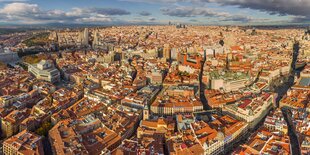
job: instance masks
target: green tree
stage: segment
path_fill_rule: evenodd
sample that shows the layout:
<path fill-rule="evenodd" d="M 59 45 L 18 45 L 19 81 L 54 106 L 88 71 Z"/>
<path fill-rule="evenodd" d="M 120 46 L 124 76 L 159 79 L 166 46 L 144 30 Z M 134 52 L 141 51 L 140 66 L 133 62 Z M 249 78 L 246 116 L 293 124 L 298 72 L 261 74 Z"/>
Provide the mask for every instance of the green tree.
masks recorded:
<path fill-rule="evenodd" d="M 45 122 L 41 125 L 42 126 L 38 128 L 35 132 L 37 134 L 43 136 L 47 136 L 48 132 L 52 127 L 52 124 L 49 122 Z"/>

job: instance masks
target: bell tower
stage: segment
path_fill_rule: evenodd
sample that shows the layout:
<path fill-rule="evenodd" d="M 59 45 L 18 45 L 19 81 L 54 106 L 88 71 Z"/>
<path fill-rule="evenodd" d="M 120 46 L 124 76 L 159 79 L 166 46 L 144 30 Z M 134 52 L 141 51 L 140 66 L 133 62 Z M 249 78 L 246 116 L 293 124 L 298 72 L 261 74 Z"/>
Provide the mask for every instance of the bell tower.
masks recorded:
<path fill-rule="evenodd" d="M 147 105 L 145 105 L 143 111 L 143 120 L 148 120 L 149 118 L 149 109 Z"/>

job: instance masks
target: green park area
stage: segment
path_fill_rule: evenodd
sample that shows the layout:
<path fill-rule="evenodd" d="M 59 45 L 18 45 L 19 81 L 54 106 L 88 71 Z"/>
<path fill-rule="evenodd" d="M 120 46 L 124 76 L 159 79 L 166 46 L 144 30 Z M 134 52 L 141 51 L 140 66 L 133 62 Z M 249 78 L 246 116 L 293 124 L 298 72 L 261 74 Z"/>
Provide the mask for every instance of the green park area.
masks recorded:
<path fill-rule="evenodd" d="M 47 59 L 47 56 L 45 55 L 28 55 L 30 56 L 25 56 L 21 59 L 26 63 L 31 64 L 35 64 L 40 62 L 41 60 L 46 59 Z"/>
<path fill-rule="evenodd" d="M 48 135 L 48 131 L 53 127 L 51 123 L 49 122 L 45 122 L 34 132 L 37 134 L 41 136 L 47 136 Z"/>
<path fill-rule="evenodd" d="M 46 33 L 41 33 L 34 36 L 22 42 L 27 46 L 29 47 L 36 46 L 44 46 L 48 44 L 49 42 L 49 33 L 45 32 Z"/>

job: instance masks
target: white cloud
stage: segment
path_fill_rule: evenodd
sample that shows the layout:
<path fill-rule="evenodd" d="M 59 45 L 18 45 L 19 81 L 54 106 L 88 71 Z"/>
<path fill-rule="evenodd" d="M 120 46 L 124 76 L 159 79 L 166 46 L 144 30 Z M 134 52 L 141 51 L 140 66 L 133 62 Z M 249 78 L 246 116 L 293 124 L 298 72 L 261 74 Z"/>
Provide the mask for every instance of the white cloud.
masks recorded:
<path fill-rule="evenodd" d="M 111 8 L 73 8 L 69 11 L 57 10 L 44 10 L 40 8 L 37 4 L 23 3 L 19 2 L 15 2 L 4 5 L 4 7 L 0 9 L 0 20 L 3 22 L 10 22 L 30 24 L 34 24 L 57 23 L 89 23 L 108 22 L 112 22 L 115 20 L 115 16 L 129 15 L 131 13 L 123 9 Z"/>
<path fill-rule="evenodd" d="M 0 0 L 0 4 L 2 2 L 25 2 L 29 0 Z"/>
<path fill-rule="evenodd" d="M 119 0 L 121 1 L 136 2 L 151 3 L 171 3 L 184 2 L 191 1 L 189 0 Z"/>
<path fill-rule="evenodd" d="M 200 7 L 182 6 L 177 6 L 179 7 L 163 8 L 161 10 L 164 15 L 172 16 L 177 17 L 194 17 L 198 16 L 209 17 L 215 17 L 222 21 L 230 21 L 245 22 L 249 22 L 251 19 L 251 17 L 245 15 L 235 14 L 231 14 L 227 12 L 220 12 L 204 7 Z"/>
<path fill-rule="evenodd" d="M 109 17 L 104 15 L 98 15 L 94 16 L 82 18 L 77 19 L 77 22 L 87 23 L 91 23 L 106 22 L 110 22 L 114 21 Z"/>
<path fill-rule="evenodd" d="M 241 8 L 248 8 L 254 10 L 256 10 L 267 13 L 271 15 L 280 16 L 286 16 L 289 20 L 290 16 L 294 16 L 295 18 L 291 21 L 294 22 L 310 22 L 310 0 L 120 0 L 123 1 L 137 2 L 152 3 L 159 3 L 161 4 L 174 3 L 176 4 L 180 2 L 185 2 L 190 3 L 193 5 L 197 7 L 208 5 L 210 3 L 215 3 L 219 5 L 226 6 L 235 6 Z"/>
<path fill-rule="evenodd" d="M 306 16 L 310 17 L 310 0 L 199 0 L 202 2 L 209 2 L 218 3 L 222 5 L 229 5 L 238 6 L 242 8 L 248 8 L 262 11 L 267 12 L 271 14 L 285 15 Z"/>
<path fill-rule="evenodd" d="M 40 11 L 40 10 L 37 4 L 20 3 L 12 3 L 5 5 L 0 11 L 0 13 L 5 14 L 9 14 L 13 15 L 18 14 L 26 14 L 33 13 L 31 14 L 39 13 Z"/>

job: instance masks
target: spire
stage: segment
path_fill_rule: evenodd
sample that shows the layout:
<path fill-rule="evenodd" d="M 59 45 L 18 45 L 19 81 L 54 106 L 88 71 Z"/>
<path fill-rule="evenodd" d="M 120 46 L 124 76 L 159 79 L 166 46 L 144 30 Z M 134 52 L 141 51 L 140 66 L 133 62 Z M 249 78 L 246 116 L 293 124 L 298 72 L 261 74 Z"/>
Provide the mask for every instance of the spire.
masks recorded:
<path fill-rule="evenodd" d="M 148 120 L 149 118 L 149 109 L 147 103 L 144 107 L 143 112 L 143 120 Z"/>

